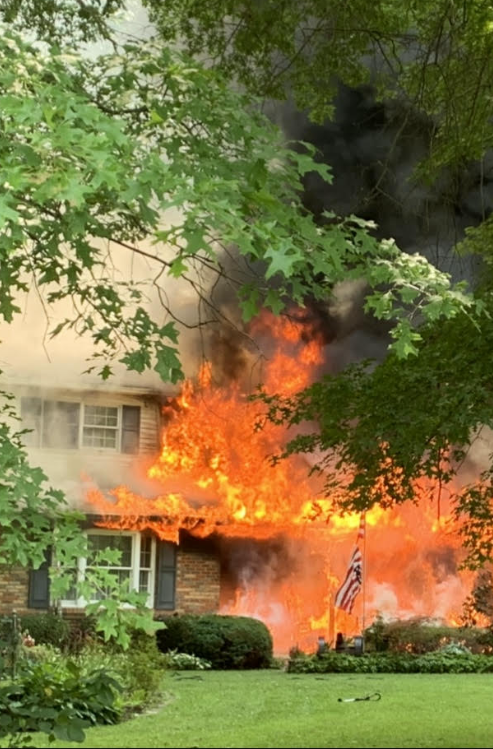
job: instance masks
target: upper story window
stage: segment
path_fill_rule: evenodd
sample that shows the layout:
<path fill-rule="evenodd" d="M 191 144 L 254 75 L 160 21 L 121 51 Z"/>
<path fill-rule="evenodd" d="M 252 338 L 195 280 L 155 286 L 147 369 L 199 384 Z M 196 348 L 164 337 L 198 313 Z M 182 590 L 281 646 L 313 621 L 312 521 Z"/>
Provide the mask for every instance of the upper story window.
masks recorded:
<path fill-rule="evenodd" d="M 23 429 L 31 430 L 24 435 L 24 445 L 33 447 L 67 449 L 90 448 L 117 451 L 125 453 L 137 453 L 139 449 L 140 421 L 140 407 L 123 405 L 119 406 L 99 405 L 88 404 L 74 401 L 59 401 L 30 397 L 21 397 L 21 416 Z"/>
<path fill-rule="evenodd" d="M 119 437 L 119 407 L 94 406 L 86 405 L 83 409 L 82 443 L 84 447 L 92 447 L 117 449 Z"/>

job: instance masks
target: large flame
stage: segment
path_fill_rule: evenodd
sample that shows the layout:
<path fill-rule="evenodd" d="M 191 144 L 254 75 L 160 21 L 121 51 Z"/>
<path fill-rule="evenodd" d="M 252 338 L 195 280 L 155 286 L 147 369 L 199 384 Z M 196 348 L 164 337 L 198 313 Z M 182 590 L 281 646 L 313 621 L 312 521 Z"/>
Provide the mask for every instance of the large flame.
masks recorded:
<path fill-rule="evenodd" d="M 312 647 L 319 634 L 332 639 L 336 630 L 354 632 L 371 623 L 377 611 L 388 616 L 436 616 L 452 621 L 459 616 L 461 604 L 471 587 L 471 576 L 457 571 L 459 541 L 447 528 L 445 512 L 439 522 L 431 503 L 385 511 L 377 506 L 366 514 L 367 530 L 364 552 L 364 585 L 351 616 L 333 608 L 334 595 L 344 575 L 360 521 L 357 515 L 338 516 L 334 511 L 334 497 L 323 497 L 304 460 L 297 456 L 275 463 L 268 459 L 286 443 L 285 428 L 268 423 L 258 430 L 259 408 L 238 385 L 214 387 L 209 365 L 201 369 L 196 386 L 187 381 L 180 396 L 166 408 L 161 452 L 147 474 L 161 488 L 151 500 L 119 486 L 106 496 L 93 489 L 88 497 L 106 519 L 101 523 L 112 528 L 150 529 L 161 538 L 178 542 L 181 529 L 201 537 L 217 534 L 223 538 L 230 583 L 223 586 L 223 612 L 253 615 L 265 621 L 273 632 L 277 652 L 285 652 L 293 645 Z M 309 384 L 327 355 L 320 340 L 305 341 L 306 326 L 295 320 L 264 315 L 250 333 L 272 338 L 270 358 L 266 360 L 262 378 L 267 392 L 293 393 Z"/>

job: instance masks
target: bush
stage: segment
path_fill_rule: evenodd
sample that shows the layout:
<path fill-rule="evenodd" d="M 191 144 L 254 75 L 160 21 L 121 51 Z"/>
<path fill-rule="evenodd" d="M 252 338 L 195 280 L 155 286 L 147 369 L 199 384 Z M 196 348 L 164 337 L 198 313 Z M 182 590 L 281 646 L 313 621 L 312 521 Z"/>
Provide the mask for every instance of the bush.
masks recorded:
<path fill-rule="evenodd" d="M 273 650 L 272 638 L 268 629 L 262 622 L 253 618 L 215 615 L 184 615 L 164 618 L 166 629 L 157 632 L 157 643 L 162 652 L 173 650 L 195 656 L 210 662 L 213 669 L 253 669 L 270 667 Z"/>
<path fill-rule="evenodd" d="M 424 654 L 440 650 L 446 645 L 453 644 L 463 647 L 475 653 L 491 653 L 493 649 L 493 631 L 476 628 L 456 627 L 435 624 L 429 620 L 418 618 L 387 622 L 378 617 L 375 621 L 365 632 L 365 644 L 367 650 L 395 652 L 407 652 L 417 654 Z"/>
<path fill-rule="evenodd" d="M 69 636 L 70 627 L 66 621 L 56 614 L 52 613 L 44 613 L 40 614 L 27 615 L 20 617 L 20 623 L 22 632 L 28 632 L 34 640 L 36 645 L 50 645 L 61 648 L 66 644 Z"/>
<path fill-rule="evenodd" d="M 166 667 L 175 669 L 176 670 L 209 670 L 213 665 L 208 661 L 193 655 L 185 653 L 181 653 L 174 651 L 170 651 L 167 653 L 162 655 Z"/>
<path fill-rule="evenodd" d="M 126 711 L 140 711 L 151 704 L 157 701 L 161 694 L 162 688 L 163 672 L 165 665 L 163 657 L 158 648 L 155 635 L 148 635 L 141 631 L 133 634 L 131 643 L 128 650 L 120 653 L 120 665 L 118 673 L 125 687 L 123 705 Z"/>
<path fill-rule="evenodd" d="M 136 632 L 132 634 L 130 647 L 125 651 L 119 646 L 113 643 L 102 643 L 97 641 L 85 647 L 77 656 L 77 662 L 84 674 L 98 666 L 102 667 L 115 678 L 124 688 L 118 698 L 118 705 L 125 714 L 141 711 L 158 700 L 161 694 L 162 686 L 163 671 L 166 666 L 164 657 L 158 649 L 154 635 L 148 635 L 143 632 Z"/>
<path fill-rule="evenodd" d="M 71 660 L 62 664 L 39 663 L 27 669 L 18 681 L 0 688 L 0 738 L 10 738 L 10 745 L 20 745 L 20 734 L 29 731 L 41 731 L 48 734 L 51 739 L 57 738 L 63 741 L 84 741 L 84 729 L 92 725 L 116 723 L 119 719 L 120 713 L 115 704 L 119 685 L 113 678 L 100 669 L 94 670 L 83 675 L 82 669 Z"/>
<path fill-rule="evenodd" d="M 493 658 L 486 655 L 475 655 L 465 652 L 458 653 L 438 652 L 421 655 L 406 653 L 400 653 L 366 654 L 362 656 L 355 656 L 330 652 L 321 656 L 311 655 L 297 655 L 288 662 L 288 671 L 292 673 L 493 673 Z"/>
<path fill-rule="evenodd" d="M 62 656 L 61 651 L 57 648 L 51 645 L 41 645 L 27 646 L 23 645 L 20 649 L 20 654 L 19 665 L 21 669 L 27 664 L 28 666 L 37 663 L 59 663 Z"/>
<path fill-rule="evenodd" d="M 69 632 L 64 644 L 64 650 L 72 654 L 78 654 L 88 646 L 94 643 L 103 641 L 101 635 L 96 632 L 96 619 L 93 615 L 85 616 L 78 618 L 74 621 L 70 622 Z"/>

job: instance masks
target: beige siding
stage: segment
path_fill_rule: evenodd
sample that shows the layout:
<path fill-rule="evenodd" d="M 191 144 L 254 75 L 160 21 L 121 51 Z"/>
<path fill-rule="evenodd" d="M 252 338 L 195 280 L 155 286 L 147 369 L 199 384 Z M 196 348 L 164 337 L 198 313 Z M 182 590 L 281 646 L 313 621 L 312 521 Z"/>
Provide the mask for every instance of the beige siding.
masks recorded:
<path fill-rule="evenodd" d="M 117 450 L 90 447 L 69 448 L 63 449 L 57 448 L 27 447 L 31 465 L 39 465 L 46 473 L 51 484 L 64 492 L 71 506 L 78 507 L 86 511 L 91 511 L 91 506 L 86 502 L 88 488 L 97 488 L 104 492 L 120 485 L 125 485 L 132 491 L 146 495 L 155 494 L 146 478 L 146 469 L 160 449 L 160 436 L 161 408 L 157 398 L 150 393 L 111 391 L 107 389 L 82 391 L 62 389 L 45 389 L 19 386 L 15 390 L 20 412 L 20 398 L 24 396 L 52 400 L 79 402 L 89 405 L 114 406 L 140 406 L 139 454 L 122 453 Z"/>

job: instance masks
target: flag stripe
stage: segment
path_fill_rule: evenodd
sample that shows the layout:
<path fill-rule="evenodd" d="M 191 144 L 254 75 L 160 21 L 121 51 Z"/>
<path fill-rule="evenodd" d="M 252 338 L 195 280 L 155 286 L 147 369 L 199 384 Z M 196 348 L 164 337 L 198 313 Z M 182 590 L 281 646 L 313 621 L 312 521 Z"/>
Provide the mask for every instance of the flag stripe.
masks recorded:
<path fill-rule="evenodd" d="M 351 613 L 355 598 L 361 588 L 362 582 L 362 556 L 359 548 L 355 547 L 352 555 L 349 564 L 345 579 L 337 592 L 335 599 L 335 606 Z"/>
<path fill-rule="evenodd" d="M 363 564 L 363 560 L 361 552 L 358 545 L 359 541 L 364 539 L 365 535 L 365 514 L 363 513 L 360 518 L 360 522 L 357 536 L 356 545 L 351 556 L 345 578 L 338 590 L 335 597 L 335 606 L 351 614 L 354 603 L 354 601 L 362 586 Z"/>

